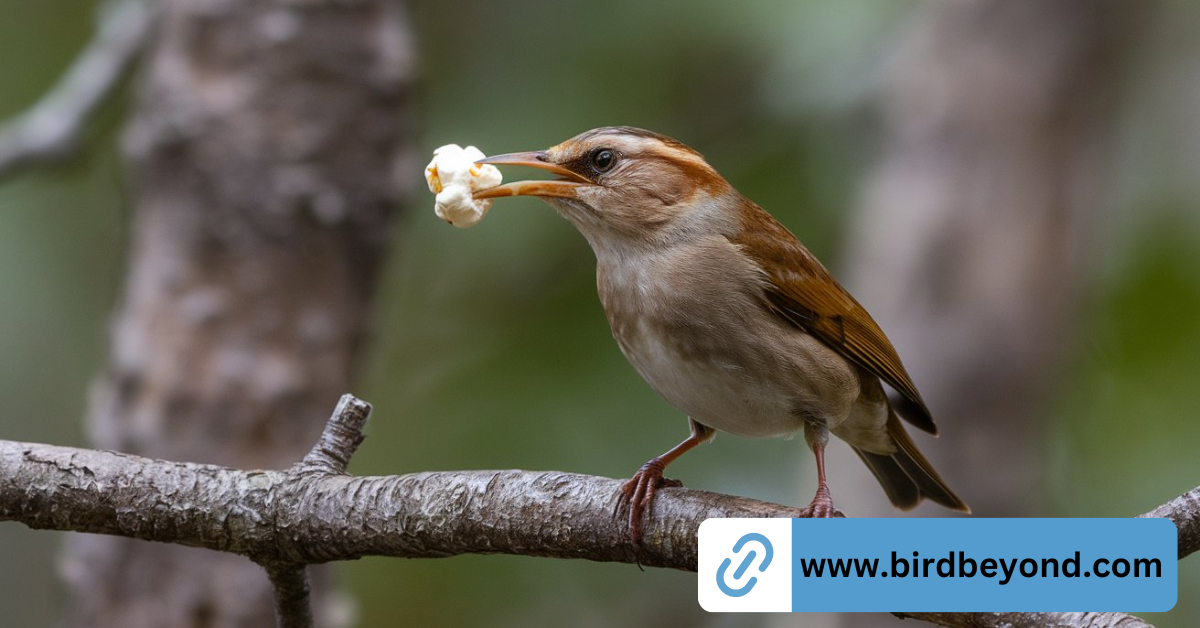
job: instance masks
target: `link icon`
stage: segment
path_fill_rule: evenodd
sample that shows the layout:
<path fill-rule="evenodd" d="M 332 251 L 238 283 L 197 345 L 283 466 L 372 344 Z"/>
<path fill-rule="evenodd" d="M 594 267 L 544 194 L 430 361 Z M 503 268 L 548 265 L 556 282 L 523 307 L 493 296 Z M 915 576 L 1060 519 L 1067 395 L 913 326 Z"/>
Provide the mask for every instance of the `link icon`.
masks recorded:
<path fill-rule="evenodd" d="M 726 557 L 717 570 L 716 577 L 718 588 L 725 594 L 731 597 L 742 597 L 751 591 L 758 581 L 757 577 L 751 577 L 747 583 L 741 587 L 736 589 L 728 586 L 725 581 L 725 574 L 733 559 Z M 761 543 L 765 551 L 765 556 L 758 568 L 759 573 L 765 572 L 773 558 L 773 546 L 767 537 L 758 533 L 746 533 L 733 545 L 733 551 L 736 555 L 747 542 L 754 541 Z M 750 550 L 732 576 L 739 581 L 757 556 L 755 550 Z"/>
<path fill-rule="evenodd" d="M 698 600 L 705 610 L 717 612 L 787 612 L 791 610 L 792 555 L 792 525 L 790 519 L 709 519 L 699 527 Z"/>

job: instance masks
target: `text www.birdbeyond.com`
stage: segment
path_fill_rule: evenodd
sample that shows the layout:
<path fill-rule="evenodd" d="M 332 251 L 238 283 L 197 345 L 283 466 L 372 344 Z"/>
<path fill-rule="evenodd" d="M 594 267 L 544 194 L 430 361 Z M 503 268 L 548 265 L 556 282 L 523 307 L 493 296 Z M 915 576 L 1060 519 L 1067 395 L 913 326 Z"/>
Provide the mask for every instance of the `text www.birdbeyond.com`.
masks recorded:
<path fill-rule="evenodd" d="M 985 558 L 979 560 L 966 556 L 964 551 L 951 552 L 944 558 L 922 558 L 918 552 L 912 552 L 912 558 L 901 557 L 893 550 L 890 559 L 890 570 L 880 568 L 880 560 L 876 558 L 831 559 L 827 558 L 800 558 L 800 570 L 804 577 L 911 577 L 970 578 L 977 577 L 997 579 L 998 585 L 1006 585 L 1015 577 L 1035 578 L 1060 577 L 1068 578 L 1085 577 L 1147 577 L 1162 578 L 1162 561 L 1157 558 L 1110 559 L 1101 557 L 1093 561 L 1091 570 L 1081 570 L 1080 552 L 1076 551 L 1072 556 L 1061 561 L 1055 558 Z"/>
<path fill-rule="evenodd" d="M 1162 519 L 709 519 L 700 527 L 698 600 L 705 610 L 743 612 L 824 611 L 958 612 L 1165 611 L 1174 606 L 1177 595 L 1177 530 L 1172 522 Z"/>

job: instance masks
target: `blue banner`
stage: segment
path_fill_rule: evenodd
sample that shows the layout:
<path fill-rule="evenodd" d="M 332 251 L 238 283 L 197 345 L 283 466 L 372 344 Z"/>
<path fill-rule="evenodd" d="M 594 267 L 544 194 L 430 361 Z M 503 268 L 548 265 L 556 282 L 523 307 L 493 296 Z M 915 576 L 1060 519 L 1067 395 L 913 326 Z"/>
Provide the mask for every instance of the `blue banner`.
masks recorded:
<path fill-rule="evenodd" d="M 1177 529 L 1166 519 L 954 519 L 794 519 L 790 520 L 712 519 L 701 525 L 699 599 L 704 608 L 715 611 L 873 611 L 1055 612 L 1088 611 L 1162 612 L 1174 607 L 1177 596 Z"/>

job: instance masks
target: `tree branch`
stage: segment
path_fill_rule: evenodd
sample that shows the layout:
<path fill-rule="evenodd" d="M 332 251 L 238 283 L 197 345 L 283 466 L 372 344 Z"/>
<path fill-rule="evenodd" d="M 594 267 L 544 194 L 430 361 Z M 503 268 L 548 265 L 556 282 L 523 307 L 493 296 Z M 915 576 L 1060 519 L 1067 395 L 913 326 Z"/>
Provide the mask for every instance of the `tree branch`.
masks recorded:
<path fill-rule="evenodd" d="M 693 571 L 697 569 L 697 531 L 701 522 L 711 517 L 794 517 L 800 509 L 749 499 L 681 488 L 663 488 L 653 504 L 642 547 L 635 554 L 627 539 L 623 515 L 617 507 L 622 481 L 550 471 L 534 472 L 516 470 L 429 472 L 398 476 L 356 477 L 344 474 L 346 464 L 363 438 L 362 429 L 370 413 L 370 405 L 349 395 L 343 397 L 320 439 L 304 460 L 285 471 L 239 470 L 213 465 L 170 462 L 111 452 L 0 440 L 0 520 L 18 521 L 32 528 L 108 534 L 205 548 L 244 555 L 265 566 L 275 588 L 280 626 L 311 626 L 304 565 L 374 556 L 413 558 L 492 553 L 623 562 Z M 1034 627 L 1129 628 L 1149 626 L 1139 619 L 1119 613 L 908 613 L 897 615 L 960 628 Z M 1166 516 L 1180 528 L 1180 558 L 1197 550 L 1200 487 L 1143 516 Z"/>
<path fill-rule="evenodd" d="M 1123 613 L 1095 613 L 1074 612 L 1070 613 L 895 613 L 901 619 L 919 619 L 950 628 L 1154 628 L 1150 624 L 1139 618 Z"/>
<path fill-rule="evenodd" d="M 1174 522 L 1178 530 L 1179 560 L 1200 550 L 1200 486 L 1160 506 L 1149 512 L 1139 515 L 1139 518 L 1165 518 Z"/>
<path fill-rule="evenodd" d="M 278 628 L 312 628 L 314 624 L 310 598 L 310 588 L 306 565 L 292 565 L 272 564 L 264 566 L 273 587 Z"/>
<path fill-rule="evenodd" d="M 299 464 L 286 471 L 238 470 L 212 465 L 170 462 L 117 453 L 0 440 L 0 518 L 24 523 L 32 528 L 107 534 L 200 547 L 245 555 L 262 564 L 313 564 L 371 556 L 440 557 L 469 553 L 500 553 L 634 563 L 621 514 L 614 511 L 622 481 L 550 471 L 532 472 L 515 470 L 430 472 L 399 476 L 351 477 L 335 469 L 358 442 L 369 405 L 352 398 L 343 400 L 316 448 Z M 800 510 L 766 502 L 699 491 L 664 488 L 657 497 L 639 556 L 642 565 L 696 570 L 696 528 L 709 517 L 793 517 Z"/>
<path fill-rule="evenodd" d="M 27 111 L 0 127 L 0 179 L 25 165 L 61 159 L 72 154 L 79 143 L 88 119 L 118 84 L 142 48 L 149 34 L 153 10 L 145 0 L 118 0 L 105 5 L 99 10 L 97 34 L 60 80 L 56 86 Z"/>
<path fill-rule="evenodd" d="M 345 474 L 350 459 L 364 439 L 363 429 L 370 415 L 371 405 L 351 395 L 343 395 L 323 431 L 317 443 L 304 458 L 301 463 L 305 470 L 330 474 Z"/>

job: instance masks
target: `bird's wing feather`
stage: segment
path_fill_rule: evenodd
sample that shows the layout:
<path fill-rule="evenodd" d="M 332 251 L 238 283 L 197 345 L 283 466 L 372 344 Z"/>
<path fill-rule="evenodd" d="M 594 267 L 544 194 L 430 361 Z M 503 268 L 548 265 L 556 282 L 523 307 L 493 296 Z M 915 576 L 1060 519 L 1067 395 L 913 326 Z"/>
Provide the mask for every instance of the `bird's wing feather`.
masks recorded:
<path fill-rule="evenodd" d="M 901 415 L 916 427 L 935 435 L 937 430 L 929 411 L 891 343 L 869 314 L 829 273 L 811 253 L 784 227 L 756 205 L 749 220 L 744 221 L 742 232 L 730 239 L 757 263 L 766 275 L 767 283 L 762 295 L 764 306 L 791 324 L 808 332 L 848 359 L 880 378 L 909 402 Z"/>

